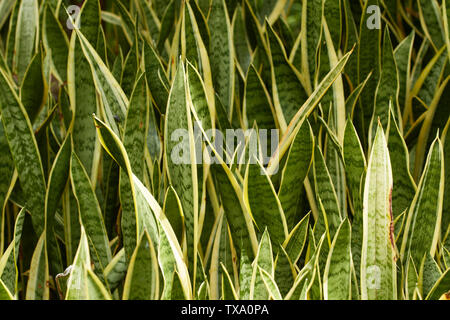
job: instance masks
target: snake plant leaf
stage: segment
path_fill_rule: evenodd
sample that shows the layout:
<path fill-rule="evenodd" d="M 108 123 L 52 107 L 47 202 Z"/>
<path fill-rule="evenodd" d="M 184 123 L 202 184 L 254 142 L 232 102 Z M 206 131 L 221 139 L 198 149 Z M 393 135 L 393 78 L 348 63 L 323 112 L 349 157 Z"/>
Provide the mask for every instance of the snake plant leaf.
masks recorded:
<path fill-rule="evenodd" d="M 169 187 L 166 192 L 163 210 L 165 215 L 169 221 L 180 243 L 181 243 L 183 235 L 184 229 L 184 220 L 182 206 L 179 198 L 174 188 L 173 187 Z"/>
<path fill-rule="evenodd" d="M 29 278 L 27 283 L 26 296 L 27 300 L 49 300 L 49 269 L 47 253 L 46 244 L 46 233 L 44 232 L 40 237 L 34 252 L 33 255 L 30 266 L 30 273 Z"/>
<path fill-rule="evenodd" d="M 86 234 L 92 247 L 92 258 L 96 266 L 96 272 L 102 273 L 104 269 L 108 264 L 112 257 L 109 245 L 106 231 L 101 210 L 96 196 L 89 178 L 84 168 L 76 154 L 72 153 L 70 175 L 71 181 L 78 207 L 81 222 L 86 230 Z"/>
<path fill-rule="evenodd" d="M 401 41 L 399 45 L 395 48 L 394 53 L 395 60 L 397 67 L 399 79 L 399 94 L 398 99 L 401 112 L 405 108 L 406 96 L 409 90 L 410 80 L 411 75 L 412 55 L 413 46 L 415 41 L 415 32 L 413 32 Z"/>
<path fill-rule="evenodd" d="M 450 269 L 447 269 L 441 276 L 435 284 L 425 299 L 428 300 L 437 300 L 444 294 L 448 292 L 448 289 L 450 285 Z"/>
<path fill-rule="evenodd" d="M 450 214 L 444 214 L 444 212 L 449 212 L 450 206 L 450 197 L 449 199 L 450 191 L 450 136 L 449 132 L 450 126 L 450 120 L 447 124 L 443 134 L 443 138 L 444 157 L 445 155 L 444 164 L 445 176 L 444 180 L 445 186 L 444 192 L 442 224 L 442 228 L 443 240 L 446 235 L 447 243 L 449 243 L 450 239 L 448 235 L 450 232 Z"/>
<path fill-rule="evenodd" d="M 249 204 L 258 229 L 261 231 L 267 228 L 274 245 L 282 244 L 288 235 L 286 220 L 281 204 L 269 176 L 265 172 L 263 168 L 256 159 L 257 164 L 249 164 L 246 171 L 244 186 L 245 191 L 247 194 Z"/>
<path fill-rule="evenodd" d="M 14 298 L 13 296 L 1 279 L 0 280 L 0 300 L 4 301 L 5 300 L 14 300 Z"/>
<path fill-rule="evenodd" d="M 342 57 L 337 64 L 327 75 L 316 88 L 315 90 L 308 99 L 302 106 L 295 115 L 288 127 L 288 129 L 281 139 L 280 143 L 277 150 L 272 157 L 271 161 L 267 170 L 269 174 L 273 173 L 278 164 L 275 160 L 277 157 L 282 158 L 292 142 L 305 119 L 309 116 L 338 76 L 342 71 L 352 52 L 352 51 Z"/>
<path fill-rule="evenodd" d="M 139 64 L 137 50 L 138 52 L 138 39 L 136 38 L 133 42 L 132 46 L 125 59 L 122 71 L 120 84 L 126 96 L 130 97 L 136 81 Z"/>
<path fill-rule="evenodd" d="M 147 134 L 149 123 L 149 106 L 147 98 L 147 88 L 144 74 L 143 76 L 142 74 L 137 80 L 134 86 L 127 112 L 125 123 L 123 141 L 124 146 L 129 156 L 130 164 L 133 170 L 133 172 L 141 181 L 143 178 L 145 152 Z"/>
<path fill-rule="evenodd" d="M 145 77 L 142 74 L 135 85 L 127 112 L 127 117 L 125 123 L 123 142 L 124 146 L 129 157 L 130 165 L 134 173 L 141 179 L 143 179 L 146 138 L 149 119 L 148 115 L 147 96 Z M 124 238 L 125 250 L 127 254 L 127 260 L 131 255 L 134 250 L 139 236 L 136 234 L 137 230 L 135 196 L 134 196 L 130 180 L 126 171 L 122 169 L 120 172 L 120 179 L 119 186 L 120 200 L 122 207 L 122 227 Z"/>
<path fill-rule="evenodd" d="M 5 1 L 0 4 L 0 29 L 1 29 L 7 20 L 11 13 L 16 3 L 16 1 L 15 0 L 13 1 Z"/>
<path fill-rule="evenodd" d="M 166 72 L 158 55 L 154 48 L 146 41 L 144 41 L 144 57 L 146 76 L 148 87 L 151 94 L 152 100 L 162 114 L 166 113 L 166 108 L 169 92 L 170 87 Z"/>
<path fill-rule="evenodd" d="M 365 138 L 368 131 L 370 122 L 374 108 L 374 100 L 376 88 L 380 77 L 381 41 L 381 29 L 369 29 L 368 27 L 370 15 L 367 11 L 368 6 L 379 6 L 379 0 L 367 0 L 362 9 L 363 14 L 361 20 L 359 35 L 358 54 L 358 78 L 360 83 L 372 72 L 372 76 L 367 80 L 366 89 L 361 93 L 360 108 L 357 109 L 357 117 L 359 126 L 356 128 Z M 363 145 L 367 145 L 368 141 L 362 140 Z"/>
<path fill-rule="evenodd" d="M 279 189 L 278 195 L 284 211 L 288 228 L 290 229 L 294 226 L 298 212 L 298 206 L 302 192 L 302 188 L 298 186 L 304 181 L 306 177 L 312 162 L 314 139 L 311 127 L 308 121 L 303 123 L 294 140 L 290 148 L 282 174 L 280 190 Z"/>
<path fill-rule="evenodd" d="M 210 61 L 214 87 L 218 95 L 221 102 L 224 106 L 230 119 L 232 115 L 235 83 L 235 64 L 231 25 L 226 5 L 224 0 L 212 0 L 210 12 L 208 18 L 208 25 L 210 30 L 215 30 L 211 33 L 210 46 Z"/>
<path fill-rule="evenodd" d="M 301 29 L 303 30 L 301 38 L 301 57 L 302 74 L 307 78 L 306 83 L 307 92 L 312 92 L 312 88 L 315 88 L 314 83 L 317 66 L 317 60 L 318 50 L 322 35 L 322 21 L 324 0 L 316 0 L 312 1 L 302 0 L 302 8 Z"/>
<path fill-rule="evenodd" d="M 342 37 L 345 44 L 345 48 L 344 52 L 346 52 L 355 45 L 358 46 L 359 44 L 359 39 L 357 27 L 357 23 L 355 22 L 355 18 L 351 9 L 350 0 L 343 0 L 342 4 L 344 9 L 343 23 L 343 27 L 345 31 L 343 31 Z M 358 80 L 358 54 L 353 54 L 350 59 L 345 69 L 345 73 L 348 77 L 348 81 L 352 84 L 353 88 L 357 87 L 358 83 L 361 84 Z"/>
<path fill-rule="evenodd" d="M 440 139 L 436 138 L 431 147 L 428 156 L 424 172 L 418 186 L 418 189 L 409 210 L 407 221 L 405 228 L 401 251 L 402 256 L 411 254 L 414 261 L 422 261 L 422 257 L 428 252 L 434 257 L 438 240 L 440 236 L 440 231 L 442 215 L 442 209 L 444 190 L 444 176 L 443 153 L 442 145 Z"/>
<path fill-rule="evenodd" d="M 418 0 L 417 3 L 419 11 L 419 15 L 421 24 L 423 29 L 426 36 L 433 46 L 436 51 L 443 47 L 445 43 L 444 40 L 443 27 L 443 23 L 439 3 L 435 0 L 428 1 L 422 0 Z"/>
<path fill-rule="evenodd" d="M 393 175 L 392 209 L 394 218 L 396 218 L 403 212 L 407 210 L 413 199 L 416 192 L 416 186 L 409 169 L 409 155 L 407 146 L 401 134 L 395 118 L 393 114 L 393 110 L 391 108 L 391 115 L 389 119 L 388 147 L 391 155 L 396 155 L 391 158 L 391 162 Z"/>
<path fill-rule="evenodd" d="M 255 299 L 259 300 L 268 298 L 269 294 L 267 290 L 263 280 L 260 274 L 259 269 L 260 268 L 266 271 L 269 275 L 273 276 L 274 270 L 274 266 L 272 248 L 271 240 L 267 229 L 266 228 L 261 238 L 257 254 L 253 263 L 252 270 L 252 275 L 250 287 L 250 299 Z"/>
<path fill-rule="evenodd" d="M 307 213 L 301 220 L 293 229 L 283 244 L 283 246 L 289 258 L 294 265 L 297 263 L 301 256 L 306 244 L 308 228 L 309 225 L 310 213 Z"/>
<path fill-rule="evenodd" d="M 244 73 L 248 70 L 251 62 L 251 52 L 252 52 L 250 44 L 245 27 L 244 17 L 244 13 L 242 7 L 238 6 L 234 14 L 232 21 L 232 25 L 234 46 L 236 58 L 238 63 L 237 66 L 241 68 Z"/>
<path fill-rule="evenodd" d="M 94 48 L 80 31 L 75 29 L 77 38 L 79 39 L 85 57 L 89 63 L 94 81 L 95 86 L 101 98 L 105 115 L 108 123 L 113 129 L 115 133 L 120 135 L 115 116 L 121 120 L 125 119 L 126 110 L 129 103 L 128 99 L 118 83 L 98 54 Z"/>
<path fill-rule="evenodd" d="M 73 133 L 73 146 L 76 153 L 82 162 L 89 174 L 91 174 L 95 165 L 93 161 L 96 144 L 96 135 L 95 126 L 92 125 L 92 114 L 97 112 L 97 97 L 93 77 L 91 73 L 85 71 L 89 69 L 89 64 L 83 53 L 79 39 L 73 34 L 71 39 L 69 48 L 67 72 L 68 82 L 68 92 L 71 106 L 74 108 Z"/>
<path fill-rule="evenodd" d="M 20 98 L 26 110 L 29 117 L 31 123 L 34 123 L 39 113 L 42 109 L 47 100 L 47 96 L 46 92 L 48 88 L 44 79 L 42 68 L 42 57 L 41 52 L 38 52 L 32 59 L 28 68 L 24 76 L 24 78 L 20 88 Z"/>
<path fill-rule="evenodd" d="M 52 230 L 55 225 L 55 218 L 59 203 L 63 195 L 69 177 L 70 169 L 70 163 L 72 148 L 71 135 L 67 135 L 67 136 L 56 156 L 49 175 L 48 184 L 45 201 L 45 226 L 46 230 Z M 47 242 L 46 244 L 48 252 L 50 266 L 50 270 L 56 273 L 62 272 L 63 268 L 57 261 L 59 260 L 56 257 L 59 249 L 56 242 L 50 233 L 47 238 Z"/>
<path fill-rule="evenodd" d="M 88 0 L 84 2 L 79 13 L 80 25 L 80 29 L 83 34 L 90 43 L 94 46 L 96 46 L 100 37 L 100 33 L 101 13 L 100 1 L 96 0 Z"/>
<path fill-rule="evenodd" d="M 324 17 L 329 28 L 331 37 L 333 41 L 333 45 L 336 49 L 341 44 L 342 31 L 342 1 L 340 0 L 335 1 L 329 0 L 328 1 L 324 0 Z"/>
<path fill-rule="evenodd" d="M 247 127 L 252 127 L 255 121 L 260 129 L 268 129 L 275 128 L 276 119 L 274 116 L 275 111 L 269 95 L 268 91 L 254 65 L 250 65 L 247 72 L 247 77 L 245 83 L 245 90 L 243 110 L 243 117 Z"/>
<path fill-rule="evenodd" d="M 171 32 L 171 28 L 175 22 L 175 16 L 176 14 L 175 9 L 175 5 L 176 1 L 172 0 L 171 0 L 165 8 L 164 13 L 161 17 L 160 22 L 161 20 L 161 24 L 159 37 L 157 41 L 157 49 L 161 52 L 164 46 L 164 44 L 169 36 Z"/>
<path fill-rule="evenodd" d="M 399 77 L 395 60 L 393 48 L 389 30 L 386 28 L 384 35 L 384 41 L 382 51 L 382 63 L 381 72 L 375 96 L 375 105 L 369 130 L 369 142 L 371 142 L 376 133 L 376 127 L 378 119 L 382 124 L 384 129 L 386 130 L 390 114 L 391 114 L 397 122 L 399 118 L 398 111 Z M 392 111 L 390 105 L 392 105 Z"/>
<path fill-rule="evenodd" d="M 192 64 L 188 62 L 187 65 L 187 79 L 190 99 L 203 129 L 208 130 L 213 128 L 213 121 L 215 113 L 215 110 L 212 110 L 210 102 L 207 96 L 206 85 L 203 81 L 201 76 L 197 70 Z"/>
<path fill-rule="evenodd" d="M 126 8 L 124 4 L 119 0 L 118 2 L 117 0 L 117 8 L 119 12 L 121 20 L 121 25 L 124 32 L 124 34 L 129 43 L 129 44 L 133 44 L 133 42 L 135 38 L 135 23 L 130 13 Z"/>
<path fill-rule="evenodd" d="M 0 127 L 0 175 L 2 176 L 2 180 L 0 182 L 0 204 L 1 208 L 0 221 L 0 234 L 3 236 L 0 240 L 0 252 L 4 252 L 3 251 L 5 245 L 4 232 L 5 228 L 4 227 L 6 223 L 5 209 L 9 195 L 13 182 L 13 177 L 18 177 L 14 173 L 15 171 L 13 159 L 10 151 L 7 139 L 5 135 L 3 124 Z"/>
<path fill-rule="evenodd" d="M 363 231 L 361 261 L 361 297 L 365 300 L 396 299 L 397 295 L 396 264 L 396 255 L 393 231 L 393 221 L 391 203 L 392 189 L 393 185 L 392 172 L 389 154 L 385 137 L 381 124 L 379 124 L 369 159 L 367 173 L 365 180 L 363 203 Z"/>
<path fill-rule="evenodd" d="M 118 136 L 104 123 L 99 118 L 94 118 L 101 139 L 102 145 L 105 149 L 129 176 L 129 178 L 135 191 L 136 198 L 135 202 L 141 201 L 140 210 L 136 209 L 138 213 L 140 224 L 139 230 L 143 230 L 144 222 L 148 230 L 153 230 L 152 222 L 147 211 L 149 208 L 157 221 L 160 240 L 158 244 L 158 259 L 162 267 L 164 278 L 166 279 L 163 297 L 167 298 L 171 291 L 171 286 L 167 285 L 168 278 L 167 267 L 172 268 L 175 266 L 180 274 L 180 278 L 183 291 L 186 297 L 191 297 L 191 292 L 190 279 L 188 275 L 188 271 L 182 255 L 181 249 L 171 226 L 167 219 L 163 214 L 161 207 L 153 196 L 137 177 L 132 173 L 128 156 L 124 147 Z M 166 258 L 165 263 L 161 260 Z M 144 211 L 141 206 L 145 206 Z"/>
<path fill-rule="evenodd" d="M 275 281 L 271 275 L 266 271 L 260 267 L 258 265 L 258 269 L 260 273 L 261 278 L 262 278 L 270 297 L 274 299 L 275 300 L 282 300 L 282 297 L 277 285 Z"/>
<path fill-rule="evenodd" d="M 121 249 L 112 259 L 106 267 L 104 271 L 105 277 L 110 288 L 112 292 L 118 287 L 121 282 L 125 277 L 127 272 L 127 267 L 125 255 L 125 250 Z"/>
<path fill-rule="evenodd" d="M 179 196 L 183 209 L 183 213 L 185 221 L 189 260 L 193 261 L 195 268 L 195 262 L 197 254 L 198 210 L 198 187 L 197 172 L 194 136 L 192 122 L 192 118 L 187 98 L 187 91 L 184 65 L 180 62 L 178 66 L 176 75 L 170 92 L 165 123 L 165 136 L 170 138 L 165 143 L 166 163 L 168 171 L 169 180 Z M 182 136 L 178 135 L 181 129 L 185 130 Z M 181 137 L 182 141 L 178 142 Z"/>
<path fill-rule="evenodd" d="M 222 275 L 222 294 L 223 300 L 238 300 L 237 294 L 234 287 L 232 280 L 224 264 L 220 263 L 223 272 Z"/>
<path fill-rule="evenodd" d="M 351 266 L 351 229 L 349 221 L 346 218 L 341 224 L 337 230 L 328 254 L 328 257 L 323 277 L 324 295 L 324 299 L 329 300 L 348 300 L 351 296 L 351 274 L 350 270 Z"/>
<path fill-rule="evenodd" d="M 314 183 L 316 190 L 316 195 L 322 206 L 322 213 L 326 218 L 327 222 L 319 218 L 317 226 L 323 226 L 325 222 L 328 226 L 331 239 L 332 239 L 343 218 L 335 189 L 321 150 L 316 146 L 314 153 L 313 169 L 314 177 Z M 324 230 L 320 227 L 315 230 L 315 235 L 320 235 Z M 330 244 L 331 240 L 329 240 Z"/>
<path fill-rule="evenodd" d="M 272 74 L 272 92 L 274 100 L 274 106 L 276 113 L 278 122 L 280 126 L 281 133 L 285 132 L 287 127 L 299 108 L 307 99 L 307 95 L 298 76 L 294 70 L 293 66 L 289 63 L 283 46 L 281 41 L 272 28 L 266 22 L 266 28 L 268 31 L 268 40 L 270 51 L 270 59 Z"/>
<path fill-rule="evenodd" d="M 97 276 L 91 269 L 87 269 L 86 272 L 86 278 L 87 296 L 89 300 L 112 300 L 110 293 L 108 291 L 101 281 Z"/>
<path fill-rule="evenodd" d="M 422 262 L 419 273 L 419 281 L 418 279 L 419 287 L 419 291 L 421 288 L 421 295 L 426 297 L 440 277 L 442 273 L 434 258 L 432 258 L 430 254 L 427 252 L 422 260 Z"/>
<path fill-rule="evenodd" d="M 82 225 L 81 230 L 80 242 L 72 265 L 71 266 L 70 273 L 69 277 L 67 281 L 67 289 L 65 297 L 66 300 L 79 300 L 87 298 L 86 291 L 86 270 L 91 268 L 91 262 L 89 254 L 89 246 L 87 236 Z"/>
<path fill-rule="evenodd" d="M 151 300 L 158 298 L 159 290 L 159 282 L 158 267 L 155 250 L 148 233 L 144 231 L 130 261 L 124 286 L 123 299 L 126 300 L 142 299 Z"/>
<path fill-rule="evenodd" d="M 33 0 L 20 1 L 20 5 L 18 9 L 17 22 L 17 26 L 15 32 L 14 54 L 13 61 L 13 72 L 17 75 L 19 82 L 21 82 L 28 66 L 37 49 L 37 46 L 39 42 L 39 21 L 38 2 Z"/>
<path fill-rule="evenodd" d="M 0 279 L 5 286 L 8 291 L 16 295 L 18 291 L 18 279 L 19 275 L 18 271 L 19 255 L 19 251 L 22 235 L 24 221 L 26 212 L 23 208 L 19 213 L 16 219 L 14 227 L 14 233 L 13 240 L 5 251 L 0 259 Z"/>
<path fill-rule="evenodd" d="M 31 124 L 25 109 L 16 93 L 10 80 L 4 70 L 0 70 L 0 108 L 4 130 L 18 174 L 21 185 L 27 200 L 27 208 L 31 213 L 34 228 L 38 235 L 42 233 L 44 225 L 45 180 L 41 159 Z"/>
<path fill-rule="evenodd" d="M 43 39 L 44 45 L 51 58 L 50 58 L 53 70 L 53 73 L 61 83 L 65 83 L 67 80 L 67 66 L 69 46 L 69 42 L 67 36 L 58 20 L 55 16 L 50 6 L 46 6 L 45 13 L 44 12 Z"/>

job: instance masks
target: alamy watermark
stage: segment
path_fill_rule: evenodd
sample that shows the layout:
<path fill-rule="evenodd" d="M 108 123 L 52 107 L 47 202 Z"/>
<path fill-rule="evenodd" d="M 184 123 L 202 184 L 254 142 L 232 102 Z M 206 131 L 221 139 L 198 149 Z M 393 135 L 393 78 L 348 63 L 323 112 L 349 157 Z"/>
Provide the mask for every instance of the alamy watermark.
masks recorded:
<path fill-rule="evenodd" d="M 67 8 L 67 12 L 69 16 L 69 17 L 66 22 L 66 25 L 69 30 L 77 29 L 77 30 L 81 27 L 80 24 L 80 20 L 78 19 L 81 9 L 79 6 L 75 5 L 72 5 Z"/>
<path fill-rule="evenodd" d="M 371 5 L 367 7 L 366 13 L 371 15 L 367 17 L 367 22 L 366 24 L 368 29 L 372 30 L 375 29 L 381 29 L 381 10 L 379 6 L 377 5 Z"/>
<path fill-rule="evenodd" d="M 271 160 L 277 166 L 272 170 L 271 175 L 277 173 L 278 167 L 278 160 L 276 151 L 279 143 L 279 129 L 249 129 L 245 130 L 241 129 L 228 129 L 223 132 L 217 129 L 210 129 L 202 132 L 201 126 L 197 121 L 194 125 L 193 132 L 195 159 L 196 164 L 221 164 L 223 161 L 229 165 L 234 164 L 259 164 L 263 166 L 267 166 Z M 180 128 L 173 131 L 170 136 L 171 142 L 177 142 L 170 152 L 170 160 L 175 164 L 192 164 L 190 137 L 188 129 Z"/>

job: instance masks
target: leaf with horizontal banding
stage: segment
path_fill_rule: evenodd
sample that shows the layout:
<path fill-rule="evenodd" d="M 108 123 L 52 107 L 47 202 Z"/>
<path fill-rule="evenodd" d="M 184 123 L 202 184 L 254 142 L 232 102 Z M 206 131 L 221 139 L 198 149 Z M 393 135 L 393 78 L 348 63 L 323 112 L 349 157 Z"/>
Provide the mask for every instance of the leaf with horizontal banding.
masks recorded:
<path fill-rule="evenodd" d="M 435 284 L 428 295 L 427 295 L 425 299 L 428 300 L 437 300 L 444 294 L 448 292 L 448 288 L 450 287 L 450 269 L 447 269 L 441 276 Z"/>
<path fill-rule="evenodd" d="M 235 12 L 232 20 L 233 36 L 234 48 L 237 61 L 241 69 L 245 73 L 250 65 L 251 61 L 251 49 L 249 41 L 246 33 L 244 20 L 243 9 L 239 5 Z"/>
<path fill-rule="evenodd" d="M 231 117 L 233 104 L 235 73 L 233 45 L 230 21 L 224 0 L 212 0 L 211 7 L 208 19 L 208 27 L 215 32 L 211 32 L 210 47 L 210 59 L 211 69 L 215 91 L 218 95 L 220 100 L 226 109 L 228 116 Z"/>
<path fill-rule="evenodd" d="M 34 123 L 39 113 L 43 107 L 47 99 L 47 86 L 44 77 L 42 67 L 42 58 L 41 51 L 35 55 L 30 63 L 24 76 L 24 78 L 20 88 L 20 98 L 27 113 L 30 119 L 30 123 Z"/>
<path fill-rule="evenodd" d="M 34 0 L 22 0 L 18 9 L 17 24 L 15 32 L 14 54 L 13 61 L 13 71 L 18 77 L 19 82 L 21 82 L 28 66 L 33 56 L 36 51 L 39 37 L 39 21 L 38 2 Z"/>
<path fill-rule="evenodd" d="M 350 299 L 351 295 L 351 229 L 349 221 L 346 218 L 339 227 L 334 238 L 328 254 L 328 257 L 323 277 L 324 300 L 346 300 Z"/>
<path fill-rule="evenodd" d="M 184 229 L 184 223 L 182 207 L 178 196 L 174 188 L 170 186 L 167 190 L 165 196 L 164 205 L 163 210 L 165 215 L 169 221 L 176 235 L 179 242 L 181 243 L 183 235 Z"/>
<path fill-rule="evenodd" d="M 59 21 L 55 16 L 50 6 L 46 6 L 43 19 L 43 40 L 46 51 L 49 55 L 52 66 L 53 73 L 60 82 L 64 84 L 67 80 L 67 72 L 68 50 L 69 42 L 65 33 Z"/>
<path fill-rule="evenodd" d="M 151 94 L 152 100 L 162 114 L 166 113 L 166 108 L 168 97 L 170 87 L 168 78 L 164 68 L 158 55 L 153 47 L 144 40 L 144 57 L 146 76 L 148 86 Z"/>
<path fill-rule="evenodd" d="M 130 262 L 125 280 L 123 298 L 125 300 L 153 300 L 158 298 L 159 292 L 159 280 L 158 267 L 155 250 L 152 242 L 148 234 L 145 230 L 142 234 L 130 261 Z"/>
<path fill-rule="evenodd" d="M 165 285 L 162 297 L 164 299 L 170 298 L 172 275 L 175 265 L 180 275 L 181 283 L 185 296 L 189 298 L 192 296 L 192 291 L 187 267 L 184 261 L 180 245 L 177 240 L 174 232 L 157 201 L 137 177 L 132 172 L 129 159 L 125 149 L 118 136 L 104 123 L 99 119 L 95 117 L 94 119 L 100 138 L 102 145 L 111 156 L 127 173 L 134 189 L 134 193 L 141 202 L 138 221 L 141 225 L 146 221 L 145 225 L 149 231 L 152 223 L 144 214 L 153 214 L 158 223 L 159 240 L 158 247 L 158 256 L 165 281 Z M 149 208 L 152 212 L 146 212 Z M 142 230 L 144 226 L 138 228 Z M 143 205 L 146 208 L 142 209 Z"/>
<path fill-rule="evenodd" d="M 359 279 L 360 269 L 361 248 L 363 227 L 362 223 L 363 221 L 363 197 L 362 193 L 363 185 L 362 185 L 364 176 L 366 169 L 366 159 L 356 130 L 351 120 L 348 120 L 346 126 L 344 137 L 343 151 L 347 182 L 348 187 L 353 206 L 352 239 L 352 252 L 356 275 Z"/>
<path fill-rule="evenodd" d="M 365 180 L 363 202 L 363 229 L 361 263 L 361 298 L 364 300 L 383 300 L 396 299 L 397 295 L 396 264 L 396 256 L 393 229 L 392 231 L 393 221 L 391 205 L 391 198 L 393 185 L 391 164 L 385 136 L 381 124 L 379 124 L 369 159 L 367 173 Z"/>
<path fill-rule="evenodd" d="M 270 178 L 266 173 L 264 169 L 255 158 L 257 164 L 248 164 L 245 177 L 244 188 L 244 193 L 246 193 L 253 217 L 260 232 L 266 228 L 270 234 L 274 245 L 278 246 L 278 245 L 283 243 L 287 236 L 288 231 L 287 230 L 286 219 L 279 199 L 276 193 Z"/>
<path fill-rule="evenodd" d="M 377 124 L 379 120 L 386 131 L 390 113 L 397 122 L 399 118 L 398 109 L 399 78 L 389 31 L 387 27 L 384 34 L 384 41 L 382 51 L 382 65 L 381 72 L 375 96 L 375 106 L 370 125 L 369 132 L 369 142 L 371 143 L 377 129 Z"/>
<path fill-rule="evenodd" d="M 197 248 L 195 247 L 198 224 L 198 191 L 197 170 L 193 128 L 190 109 L 188 104 L 186 82 L 184 65 L 180 63 L 173 83 L 168 102 L 166 119 L 165 124 L 165 137 L 167 137 L 165 144 L 166 163 L 168 171 L 169 180 L 179 196 L 182 205 L 185 222 L 188 250 L 188 257 L 192 267 L 195 263 Z M 175 136 L 181 133 L 181 136 Z"/>
<path fill-rule="evenodd" d="M 301 58 L 302 73 L 307 79 L 307 91 L 311 92 L 314 87 L 314 83 L 317 66 L 317 55 L 322 32 L 323 0 L 314 0 L 312 1 L 302 0 L 302 10 L 301 29 L 303 30 L 301 38 Z"/>
<path fill-rule="evenodd" d="M 329 243 L 333 237 L 343 218 L 340 208 L 336 192 L 322 153 L 318 146 L 315 147 L 314 155 L 313 168 L 316 196 L 322 205 L 322 215 L 326 216 L 327 223 L 330 235 Z M 323 227 L 325 222 L 320 215 L 315 232 L 316 237 L 321 235 L 324 231 Z"/>
<path fill-rule="evenodd" d="M 363 145 L 367 145 L 369 141 L 365 141 L 374 108 L 374 100 L 376 89 L 380 74 L 381 29 L 370 29 L 367 27 L 369 20 L 374 18 L 367 11 L 369 6 L 379 6 L 379 0 L 367 0 L 362 10 L 363 10 L 363 14 L 361 18 L 358 49 L 358 79 L 360 84 L 371 72 L 372 76 L 367 80 L 366 88 L 361 95 L 360 106 L 357 110 L 356 116 L 358 126 L 357 127 L 358 132 L 362 135 Z"/>
<path fill-rule="evenodd" d="M 247 127 L 252 127 L 256 121 L 259 129 L 271 129 L 275 128 L 275 121 L 274 117 L 275 111 L 268 91 L 254 65 L 250 65 L 248 69 L 245 85 L 243 108 L 243 117 Z"/>
<path fill-rule="evenodd" d="M 125 250 L 121 249 L 112 259 L 111 261 L 107 266 L 104 271 L 105 277 L 109 286 L 111 291 L 114 291 L 119 285 L 126 275 L 127 269 L 125 254 Z"/>
<path fill-rule="evenodd" d="M 407 146 L 401 134 L 395 118 L 393 115 L 393 111 L 391 107 L 391 115 L 389 119 L 388 147 L 391 155 L 396 155 L 391 157 L 391 163 L 393 175 L 393 184 L 392 203 L 393 217 L 396 218 L 403 212 L 408 209 L 414 197 L 416 190 L 416 186 L 409 169 L 409 154 Z"/>
<path fill-rule="evenodd" d="M 37 233 L 41 234 L 43 230 L 44 222 L 45 182 L 41 160 L 34 134 L 30 121 L 23 106 L 18 97 L 8 77 L 4 71 L 0 69 L 0 108 L 4 130 L 19 177 L 27 202 L 26 207 L 31 213 L 34 228 Z"/>
<path fill-rule="evenodd" d="M 352 52 L 352 51 L 342 57 L 336 65 L 325 77 L 308 99 L 297 112 L 289 125 L 287 131 L 281 139 L 279 146 L 277 150 L 272 157 L 267 170 L 269 174 L 273 173 L 279 163 L 273 159 L 282 158 L 289 147 L 305 119 L 310 115 L 319 102 L 338 76 L 339 76 L 346 64 Z"/>
<path fill-rule="evenodd" d="M 441 141 L 437 137 L 430 148 L 427 160 L 422 177 L 419 183 L 418 188 L 408 213 L 401 250 L 402 256 L 411 255 L 415 262 L 422 261 L 423 256 L 428 252 L 434 257 L 438 240 L 440 236 L 440 231 L 442 215 L 442 208 L 444 189 L 444 176 L 443 153 Z"/>
<path fill-rule="evenodd" d="M 124 119 L 129 102 L 125 94 L 116 80 L 98 54 L 94 48 L 80 31 L 75 29 L 77 38 L 79 39 L 83 52 L 90 66 L 96 89 L 100 96 L 103 103 L 102 104 L 107 121 L 116 134 L 120 135 L 118 127 L 116 123 L 115 116 L 119 116 L 119 119 Z"/>
<path fill-rule="evenodd" d="M 337 48 L 340 46 L 342 34 L 342 0 L 325 0 L 324 3 L 324 17 L 328 26 L 333 43 L 334 47 Z"/>
<path fill-rule="evenodd" d="M 440 7 L 439 3 L 435 0 L 418 0 L 417 3 L 419 11 L 419 15 L 421 24 L 426 36 L 433 46 L 436 51 L 442 48 L 445 44 L 444 40 L 445 35 L 443 33 L 443 23 L 441 15 Z"/>
<path fill-rule="evenodd" d="M 268 40 L 270 51 L 270 59 L 272 74 L 272 91 L 277 119 L 282 133 L 286 131 L 287 124 L 290 122 L 298 110 L 304 103 L 307 99 L 307 94 L 298 76 L 293 67 L 288 60 L 281 41 L 272 28 L 266 22 L 266 27 L 268 31 Z"/>
<path fill-rule="evenodd" d="M 302 124 L 302 126 L 296 135 L 287 155 L 286 163 L 283 169 L 280 188 L 278 195 L 286 217 L 286 221 L 289 229 L 294 227 L 295 222 L 298 212 L 298 206 L 303 189 L 301 186 L 306 177 L 312 162 L 314 139 L 311 127 L 308 121 L 307 121 Z"/>
<path fill-rule="evenodd" d="M 73 33 L 70 43 L 69 48 L 67 72 L 68 82 L 68 93 L 71 106 L 74 108 L 73 133 L 73 148 L 90 175 L 94 166 L 93 160 L 96 142 L 96 134 L 95 127 L 92 123 L 92 114 L 97 112 L 97 100 L 95 87 L 93 77 L 91 73 L 85 71 L 89 69 L 89 64 L 83 53 L 79 39 Z"/>
<path fill-rule="evenodd" d="M 97 274 L 101 274 L 112 258 L 102 214 L 98 201 L 89 178 L 83 166 L 77 156 L 72 152 L 70 176 L 72 185 L 77 202 L 81 221 L 86 231 L 87 236 L 89 240 L 93 260 L 97 268 L 96 269 Z"/>
<path fill-rule="evenodd" d="M 264 270 L 273 276 L 273 257 L 271 241 L 269 233 L 266 228 L 261 238 L 257 254 L 253 263 L 252 268 L 252 276 L 250 286 L 250 299 L 259 300 L 266 300 L 269 295 L 259 271 L 259 267 Z"/>

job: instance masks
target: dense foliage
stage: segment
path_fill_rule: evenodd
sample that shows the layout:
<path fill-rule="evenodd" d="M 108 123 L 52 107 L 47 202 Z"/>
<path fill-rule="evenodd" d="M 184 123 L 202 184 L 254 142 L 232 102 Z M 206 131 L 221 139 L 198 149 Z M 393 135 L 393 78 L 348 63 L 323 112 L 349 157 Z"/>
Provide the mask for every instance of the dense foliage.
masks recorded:
<path fill-rule="evenodd" d="M 96 0 L 0 0 L 0 299 L 449 299 L 450 291 L 450 26 L 450 1 L 444 0 Z M 236 133 L 230 144 L 220 143 L 219 134 Z"/>

